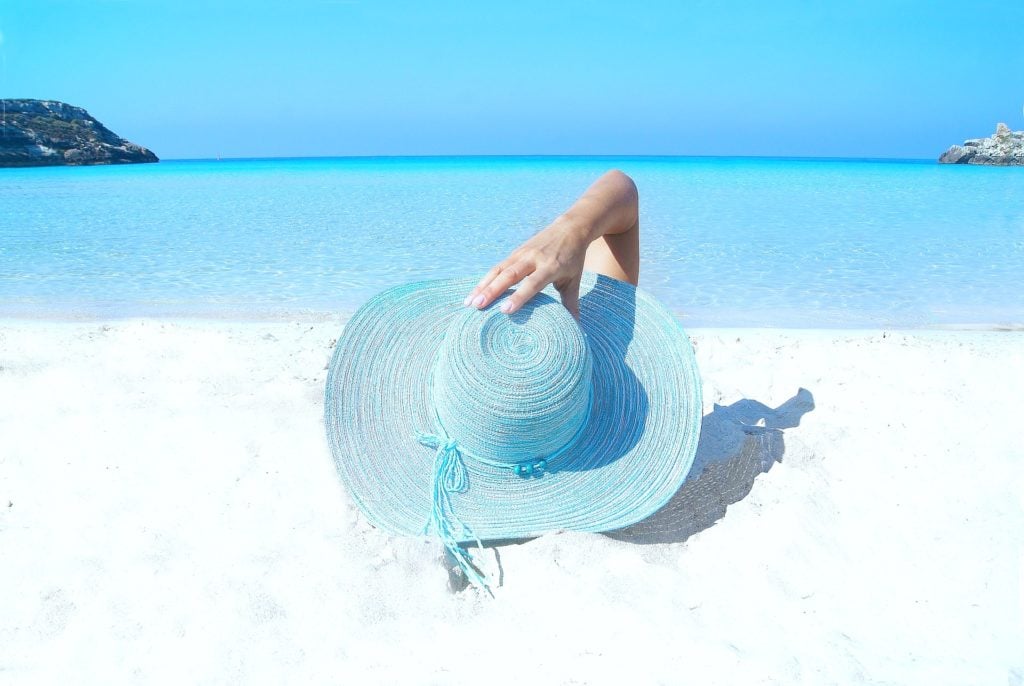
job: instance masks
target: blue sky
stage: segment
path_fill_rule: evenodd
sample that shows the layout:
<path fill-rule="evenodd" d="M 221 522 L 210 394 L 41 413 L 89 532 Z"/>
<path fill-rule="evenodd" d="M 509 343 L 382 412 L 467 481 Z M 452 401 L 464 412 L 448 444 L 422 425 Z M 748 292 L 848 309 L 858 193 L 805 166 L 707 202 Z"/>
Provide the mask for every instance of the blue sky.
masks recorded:
<path fill-rule="evenodd" d="M 157 152 L 162 158 L 353 155 L 496 154 L 614 154 L 758 155 L 934 158 L 951 143 L 992 133 L 998 120 L 1020 130 L 1024 100 L 1024 2 L 635 2 L 410 2 L 386 0 L 303 0 L 260 2 L 121 0 L 0 0 L 0 96 L 57 99 L 84 107 L 114 131 Z"/>

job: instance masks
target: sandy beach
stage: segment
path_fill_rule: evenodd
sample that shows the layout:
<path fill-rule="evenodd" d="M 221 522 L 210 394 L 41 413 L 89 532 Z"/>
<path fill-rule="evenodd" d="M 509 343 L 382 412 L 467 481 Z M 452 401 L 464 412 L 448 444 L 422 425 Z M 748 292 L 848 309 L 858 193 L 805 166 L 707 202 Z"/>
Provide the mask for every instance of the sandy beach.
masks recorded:
<path fill-rule="evenodd" d="M 1024 445 L 1017 429 L 1024 398 L 1024 332 L 691 329 L 704 385 L 704 426 L 695 469 L 676 498 L 650 520 L 611 535 L 567 532 L 487 549 L 487 561 L 502 577 L 493 600 L 451 577 L 436 541 L 396 538 L 375 531 L 355 507 L 335 474 L 321 422 L 325 368 L 342 322 L 235 322 L 149 319 L 59 323 L 8 319 L 0 327 L 0 684 L 507 683 L 610 684 L 1024 684 Z"/>

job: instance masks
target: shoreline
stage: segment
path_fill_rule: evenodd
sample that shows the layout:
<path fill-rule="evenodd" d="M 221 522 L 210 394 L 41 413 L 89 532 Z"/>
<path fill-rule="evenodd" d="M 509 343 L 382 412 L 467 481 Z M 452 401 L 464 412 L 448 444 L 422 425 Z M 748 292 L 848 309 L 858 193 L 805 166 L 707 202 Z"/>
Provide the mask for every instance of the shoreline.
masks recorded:
<path fill-rule="evenodd" d="M 0 327 L 16 327 L 29 324 L 112 324 L 142 321 L 219 325 L 248 324 L 279 324 L 296 323 L 345 325 L 356 309 L 335 311 L 321 310 L 305 310 L 291 311 L 283 310 L 244 311 L 232 310 L 198 312 L 184 311 L 151 314 L 137 313 L 118 315 L 81 312 L 44 310 L 33 313 L 0 311 Z M 1024 322 L 975 322 L 912 324 L 855 323 L 848 326 L 811 325 L 772 325 L 741 323 L 736 325 L 687 321 L 688 314 L 673 310 L 673 314 L 686 331 L 731 330 L 807 332 L 816 331 L 842 333 L 865 332 L 910 332 L 921 333 L 930 331 L 1024 333 Z"/>

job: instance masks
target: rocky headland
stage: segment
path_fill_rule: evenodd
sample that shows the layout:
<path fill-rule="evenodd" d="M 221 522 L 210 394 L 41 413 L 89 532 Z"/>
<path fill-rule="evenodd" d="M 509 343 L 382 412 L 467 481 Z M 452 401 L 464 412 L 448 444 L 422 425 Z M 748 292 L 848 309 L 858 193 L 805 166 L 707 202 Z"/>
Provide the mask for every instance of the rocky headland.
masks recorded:
<path fill-rule="evenodd" d="M 105 127 L 84 109 L 56 101 L 28 99 L 0 99 L 0 167 L 115 164 L 158 162 L 157 156 L 148 149 L 125 140 Z"/>
<path fill-rule="evenodd" d="M 960 164 L 1010 166 L 1024 165 L 1024 131 L 1011 131 L 1005 123 L 998 123 L 995 134 L 987 138 L 965 140 L 963 145 L 953 145 L 939 157 L 939 163 Z"/>

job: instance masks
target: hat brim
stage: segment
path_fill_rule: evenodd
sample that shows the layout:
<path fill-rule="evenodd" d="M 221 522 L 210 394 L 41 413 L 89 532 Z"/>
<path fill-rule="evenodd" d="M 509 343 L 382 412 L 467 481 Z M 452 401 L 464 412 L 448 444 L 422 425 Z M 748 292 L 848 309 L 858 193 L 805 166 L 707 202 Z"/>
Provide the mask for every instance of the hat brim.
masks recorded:
<path fill-rule="evenodd" d="M 527 538 L 555 530 L 608 531 L 628 526 L 656 512 L 680 488 L 692 465 L 700 431 L 702 403 L 699 377 L 690 340 L 672 314 L 644 290 L 602 275 L 584 272 L 580 292 L 580 325 L 587 337 L 592 355 L 593 402 L 589 422 L 573 446 L 559 458 L 559 466 L 537 477 L 523 478 L 509 470 L 467 459 L 469 489 L 450 495 L 454 514 L 481 540 Z M 451 318 L 467 312 L 462 300 L 475 284 L 476 279 L 446 279 L 401 285 L 382 292 L 363 305 L 347 323 L 335 347 L 325 388 L 325 427 L 338 472 L 354 499 L 374 526 L 395 534 L 422 535 L 430 516 L 434 450 L 417 442 L 416 431 L 433 432 L 434 414 L 428 383 L 435 356 Z M 559 297 L 552 285 L 536 297 Z"/>

